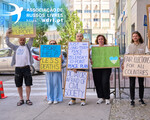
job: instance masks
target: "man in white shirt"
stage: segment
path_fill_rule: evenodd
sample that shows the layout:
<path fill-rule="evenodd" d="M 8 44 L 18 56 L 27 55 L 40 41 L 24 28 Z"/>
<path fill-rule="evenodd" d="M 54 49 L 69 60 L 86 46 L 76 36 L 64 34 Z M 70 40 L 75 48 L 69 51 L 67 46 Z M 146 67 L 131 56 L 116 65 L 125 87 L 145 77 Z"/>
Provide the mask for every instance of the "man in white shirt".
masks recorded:
<path fill-rule="evenodd" d="M 17 104 L 17 106 L 22 106 L 20 105 L 24 104 L 23 94 L 23 90 L 22 86 L 23 82 L 23 78 L 24 78 L 26 87 L 26 103 L 27 105 L 31 105 L 33 104 L 30 100 L 29 98 L 30 96 L 32 82 L 32 78 L 30 70 L 30 65 L 34 64 L 33 63 L 33 60 L 32 55 L 30 50 L 31 46 L 32 48 L 33 38 L 30 38 L 29 42 L 26 44 L 25 45 L 26 41 L 26 38 L 19 38 L 19 44 L 20 44 L 19 46 L 17 45 L 12 44 L 9 40 L 9 35 L 13 32 L 11 31 L 13 30 L 9 29 L 6 34 L 6 43 L 8 46 L 9 47 L 13 50 L 14 50 L 14 55 L 12 59 L 12 63 L 11 64 L 12 66 L 15 65 L 15 83 L 18 90 L 19 95 L 20 99 L 20 100 Z"/>

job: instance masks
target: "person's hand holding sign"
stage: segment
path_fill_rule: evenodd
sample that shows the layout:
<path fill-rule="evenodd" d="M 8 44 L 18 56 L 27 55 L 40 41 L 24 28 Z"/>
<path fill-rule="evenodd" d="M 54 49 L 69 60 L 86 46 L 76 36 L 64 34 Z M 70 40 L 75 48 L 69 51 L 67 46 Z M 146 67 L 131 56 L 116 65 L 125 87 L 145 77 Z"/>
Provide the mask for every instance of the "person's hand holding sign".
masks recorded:
<path fill-rule="evenodd" d="M 12 29 L 10 28 L 9 28 L 6 33 L 7 38 L 12 32 Z"/>

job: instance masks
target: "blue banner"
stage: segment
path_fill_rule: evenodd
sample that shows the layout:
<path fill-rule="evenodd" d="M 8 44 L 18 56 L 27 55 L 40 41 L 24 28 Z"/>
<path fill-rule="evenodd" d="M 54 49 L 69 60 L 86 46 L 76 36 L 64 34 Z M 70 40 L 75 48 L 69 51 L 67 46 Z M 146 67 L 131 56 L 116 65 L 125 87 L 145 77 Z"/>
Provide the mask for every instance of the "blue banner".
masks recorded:
<path fill-rule="evenodd" d="M 41 45 L 40 48 L 40 57 L 52 57 L 50 58 L 55 57 L 59 57 L 61 54 L 61 45 Z"/>
<path fill-rule="evenodd" d="M 147 15 L 144 15 L 144 26 L 147 26 Z"/>

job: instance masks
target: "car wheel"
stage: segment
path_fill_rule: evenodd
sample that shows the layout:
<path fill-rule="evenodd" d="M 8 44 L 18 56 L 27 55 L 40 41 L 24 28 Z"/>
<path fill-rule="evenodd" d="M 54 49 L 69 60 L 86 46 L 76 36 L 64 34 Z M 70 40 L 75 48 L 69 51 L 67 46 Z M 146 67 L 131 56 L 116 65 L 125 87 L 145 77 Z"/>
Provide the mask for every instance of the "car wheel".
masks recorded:
<path fill-rule="evenodd" d="M 35 71 L 34 67 L 32 66 L 31 67 L 30 65 L 31 75 L 34 75 Z"/>

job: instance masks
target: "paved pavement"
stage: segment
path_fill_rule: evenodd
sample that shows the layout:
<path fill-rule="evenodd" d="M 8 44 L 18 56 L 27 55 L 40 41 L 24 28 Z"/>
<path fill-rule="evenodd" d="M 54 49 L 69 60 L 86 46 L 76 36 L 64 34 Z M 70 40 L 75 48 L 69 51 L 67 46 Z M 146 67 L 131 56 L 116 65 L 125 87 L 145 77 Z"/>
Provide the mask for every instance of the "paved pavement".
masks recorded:
<path fill-rule="evenodd" d="M 149 93 L 149 89 L 146 89 L 145 94 L 146 92 L 146 100 L 147 106 L 143 107 L 142 108 L 139 104 L 137 99 L 136 101 L 136 105 L 133 109 L 129 104 L 129 97 L 125 95 L 121 95 L 124 99 L 121 100 L 117 99 L 111 99 L 111 104 L 109 105 L 105 105 L 105 103 L 98 105 L 96 104 L 97 98 L 96 94 L 94 90 L 88 90 L 87 93 L 87 105 L 85 106 L 80 106 L 80 100 L 78 100 L 76 105 L 70 106 L 69 107 L 67 103 L 68 103 L 70 99 L 66 98 L 65 97 L 63 102 L 56 105 L 48 105 L 46 99 L 45 100 L 46 94 L 46 87 L 45 78 L 44 74 L 39 76 L 33 76 L 33 84 L 31 95 L 31 99 L 34 105 L 30 106 L 29 106 L 25 104 L 21 106 L 17 107 L 16 104 L 19 100 L 17 90 L 14 84 L 14 80 L 12 79 L 8 81 L 3 81 L 5 95 L 9 97 L 5 99 L 0 99 L 0 120 L 110 120 L 149 120 L 150 118 L 150 104 Z M 136 89 L 136 98 L 138 98 L 138 92 Z M 125 92 L 129 93 L 129 89 L 126 89 Z"/>

